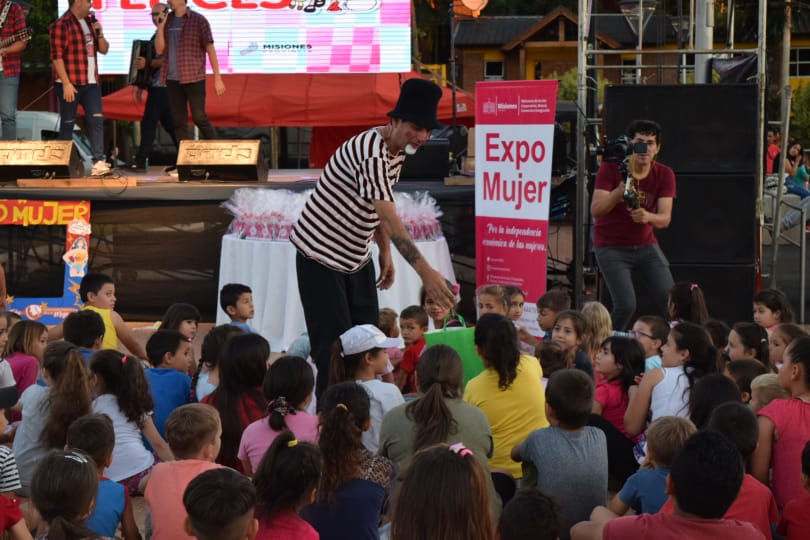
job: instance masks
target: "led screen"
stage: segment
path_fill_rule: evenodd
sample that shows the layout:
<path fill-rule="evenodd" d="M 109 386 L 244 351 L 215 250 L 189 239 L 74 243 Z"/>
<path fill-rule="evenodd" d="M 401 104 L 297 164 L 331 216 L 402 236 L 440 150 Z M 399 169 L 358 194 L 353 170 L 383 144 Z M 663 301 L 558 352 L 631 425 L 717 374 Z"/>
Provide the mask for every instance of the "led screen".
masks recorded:
<path fill-rule="evenodd" d="M 410 0 L 188 0 L 189 7 L 207 18 L 212 28 L 221 73 L 364 73 L 409 71 L 411 62 Z M 150 39 L 155 29 L 150 16 L 150 3 L 136 0 L 93 0 L 94 11 L 110 44 L 108 55 L 99 55 L 100 74 L 124 74 L 129 72 L 132 41 Z M 58 0 L 60 14 L 67 10 L 67 0 Z"/>

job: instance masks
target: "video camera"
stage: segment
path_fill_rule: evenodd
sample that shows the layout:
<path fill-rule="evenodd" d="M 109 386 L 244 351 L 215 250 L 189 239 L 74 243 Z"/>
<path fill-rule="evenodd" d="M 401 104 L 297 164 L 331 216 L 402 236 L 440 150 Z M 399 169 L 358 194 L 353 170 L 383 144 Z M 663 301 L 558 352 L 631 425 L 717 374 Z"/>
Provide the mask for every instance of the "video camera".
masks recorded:
<path fill-rule="evenodd" d="M 643 142 L 634 143 L 628 136 L 623 135 L 613 140 L 606 140 L 605 145 L 596 148 L 596 153 L 603 156 L 604 161 L 611 163 L 621 163 L 629 156 L 635 153 L 647 153 L 647 144 Z"/>

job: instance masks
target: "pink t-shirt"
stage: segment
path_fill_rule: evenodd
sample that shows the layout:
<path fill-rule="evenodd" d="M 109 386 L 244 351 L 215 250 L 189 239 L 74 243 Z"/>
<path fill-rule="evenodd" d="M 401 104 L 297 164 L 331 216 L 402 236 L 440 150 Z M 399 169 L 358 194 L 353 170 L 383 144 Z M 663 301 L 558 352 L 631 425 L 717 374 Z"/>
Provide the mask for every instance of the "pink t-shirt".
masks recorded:
<path fill-rule="evenodd" d="M 724 516 L 724 519 L 732 519 L 750 523 L 755 526 L 769 539 L 771 534 L 771 524 L 779 522 L 779 514 L 774 497 L 769 488 L 760 482 L 750 474 L 745 474 L 739 494 Z M 669 498 L 659 512 L 671 514 L 674 512 L 674 506 L 671 498 Z"/>
<path fill-rule="evenodd" d="M 622 517 L 608 521 L 605 525 L 603 531 L 603 540 L 624 540 L 630 538 L 653 538 L 657 540 L 715 540 L 725 538 L 733 538 L 737 540 L 764 540 L 765 538 L 753 525 L 735 520 L 688 518 L 672 514 L 659 513 Z"/>
<path fill-rule="evenodd" d="M 209 470 L 222 467 L 221 465 L 211 462 L 194 459 L 185 459 L 160 463 L 153 468 L 144 495 L 150 510 L 153 533 L 151 539 L 156 540 L 194 540 L 194 536 L 189 536 L 184 529 L 184 523 L 187 513 L 183 504 L 183 494 L 189 483 L 198 475 Z"/>
<path fill-rule="evenodd" d="M 15 352 L 5 359 L 9 363 L 20 396 L 30 386 L 36 383 L 39 371 L 39 360 L 34 356 L 19 352 Z M 10 411 L 9 418 L 12 422 L 22 420 L 20 412 Z"/>
<path fill-rule="evenodd" d="M 795 499 L 789 502 L 785 507 L 783 512 L 781 521 L 776 531 L 779 534 L 786 535 L 788 540 L 806 540 L 810 534 L 810 497 L 805 497 L 801 499 Z"/>
<path fill-rule="evenodd" d="M 602 417 L 613 425 L 623 434 L 630 439 L 635 441 L 638 437 L 634 438 L 629 436 L 626 431 L 624 424 L 624 417 L 628 404 L 628 395 L 623 390 L 620 380 L 606 381 L 597 383 L 595 393 L 595 399 L 602 407 Z"/>
<path fill-rule="evenodd" d="M 243 432 L 237 455 L 239 459 L 250 461 L 253 472 L 257 470 L 260 461 L 269 447 L 280 432 L 273 431 L 269 425 L 269 419 L 265 417 L 250 424 Z M 303 411 L 299 411 L 295 414 L 289 414 L 285 416 L 285 423 L 299 441 L 305 441 L 317 444 L 318 440 L 318 421 L 317 416 L 311 415 Z"/>
<path fill-rule="evenodd" d="M 254 540 L 319 540 L 319 534 L 311 525 L 296 514 L 292 512 L 284 512 L 275 516 L 270 520 L 263 520 L 257 512 L 257 517 L 259 517 L 259 530 Z"/>
<path fill-rule="evenodd" d="M 771 458 L 772 474 L 772 487 L 778 506 L 783 509 L 790 500 L 804 497 L 806 493 L 802 486 L 800 477 L 801 471 L 801 453 L 805 445 L 810 438 L 810 404 L 799 399 L 777 399 L 761 409 L 757 415 L 768 417 L 774 424 L 776 429 Z"/>

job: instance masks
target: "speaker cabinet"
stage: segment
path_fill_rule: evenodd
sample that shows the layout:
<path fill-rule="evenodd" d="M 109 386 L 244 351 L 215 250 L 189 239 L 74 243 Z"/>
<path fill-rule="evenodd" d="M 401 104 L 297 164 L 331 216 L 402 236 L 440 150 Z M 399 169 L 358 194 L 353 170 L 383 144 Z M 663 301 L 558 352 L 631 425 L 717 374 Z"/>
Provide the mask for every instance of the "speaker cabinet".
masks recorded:
<path fill-rule="evenodd" d="M 692 174 L 676 175 L 677 192 L 673 207 L 672 219 L 669 228 L 655 231 L 661 247 L 671 264 L 754 264 L 756 256 L 756 182 L 753 174 L 718 175 Z"/>
<path fill-rule="evenodd" d="M 427 140 L 414 155 L 407 156 L 404 161 L 400 175 L 400 181 L 417 180 L 442 180 L 448 175 L 449 167 L 450 141 L 445 138 L 436 138 Z"/>
<path fill-rule="evenodd" d="M 756 265 L 739 265 L 671 264 L 671 271 L 675 282 L 686 281 L 698 284 L 703 291 L 710 317 L 722 320 L 730 325 L 740 321 L 750 321 L 752 316 L 752 301 L 755 293 L 756 275 Z"/>
<path fill-rule="evenodd" d="M 608 86 L 606 90 L 605 121 L 606 135 L 610 140 L 622 135 L 630 122 L 637 119 L 651 119 L 662 125 L 661 149 L 658 157 L 659 161 L 673 168 L 678 174 L 689 173 L 713 174 L 726 173 L 754 173 L 756 166 L 756 147 L 763 142 L 757 140 L 757 86 L 752 84 L 730 84 L 726 85 L 656 85 Z"/>
<path fill-rule="evenodd" d="M 183 181 L 196 180 L 247 181 L 267 181 L 269 170 L 260 140 L 181 140 L 178 153 L 177 166 L 179 179 Z"/>
<path fill-rule="evenodd" d="M 76 178 L 84 176 L 84 166 L 73 141 L 52 140 L 50 141 L 0 141 L 0 181 L 14 181 L 21 178 L 45 179 L 54 178 Z"/>

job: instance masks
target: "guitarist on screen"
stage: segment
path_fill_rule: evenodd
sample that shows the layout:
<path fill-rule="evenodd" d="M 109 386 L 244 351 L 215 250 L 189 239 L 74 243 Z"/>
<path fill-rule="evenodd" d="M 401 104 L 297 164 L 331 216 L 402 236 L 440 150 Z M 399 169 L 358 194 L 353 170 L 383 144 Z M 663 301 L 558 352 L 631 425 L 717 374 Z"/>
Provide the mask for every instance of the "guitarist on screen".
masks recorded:
<path fill-rule="evenodd" d="M 21 6 L 9 0 L 0 0 L 0 121 L 2 125 L 1 140 L 16 140 L 16 114 L 21 64 L 20 55 L 27 45 L 30 34 L 27 30 L 23 10 Z"/>

